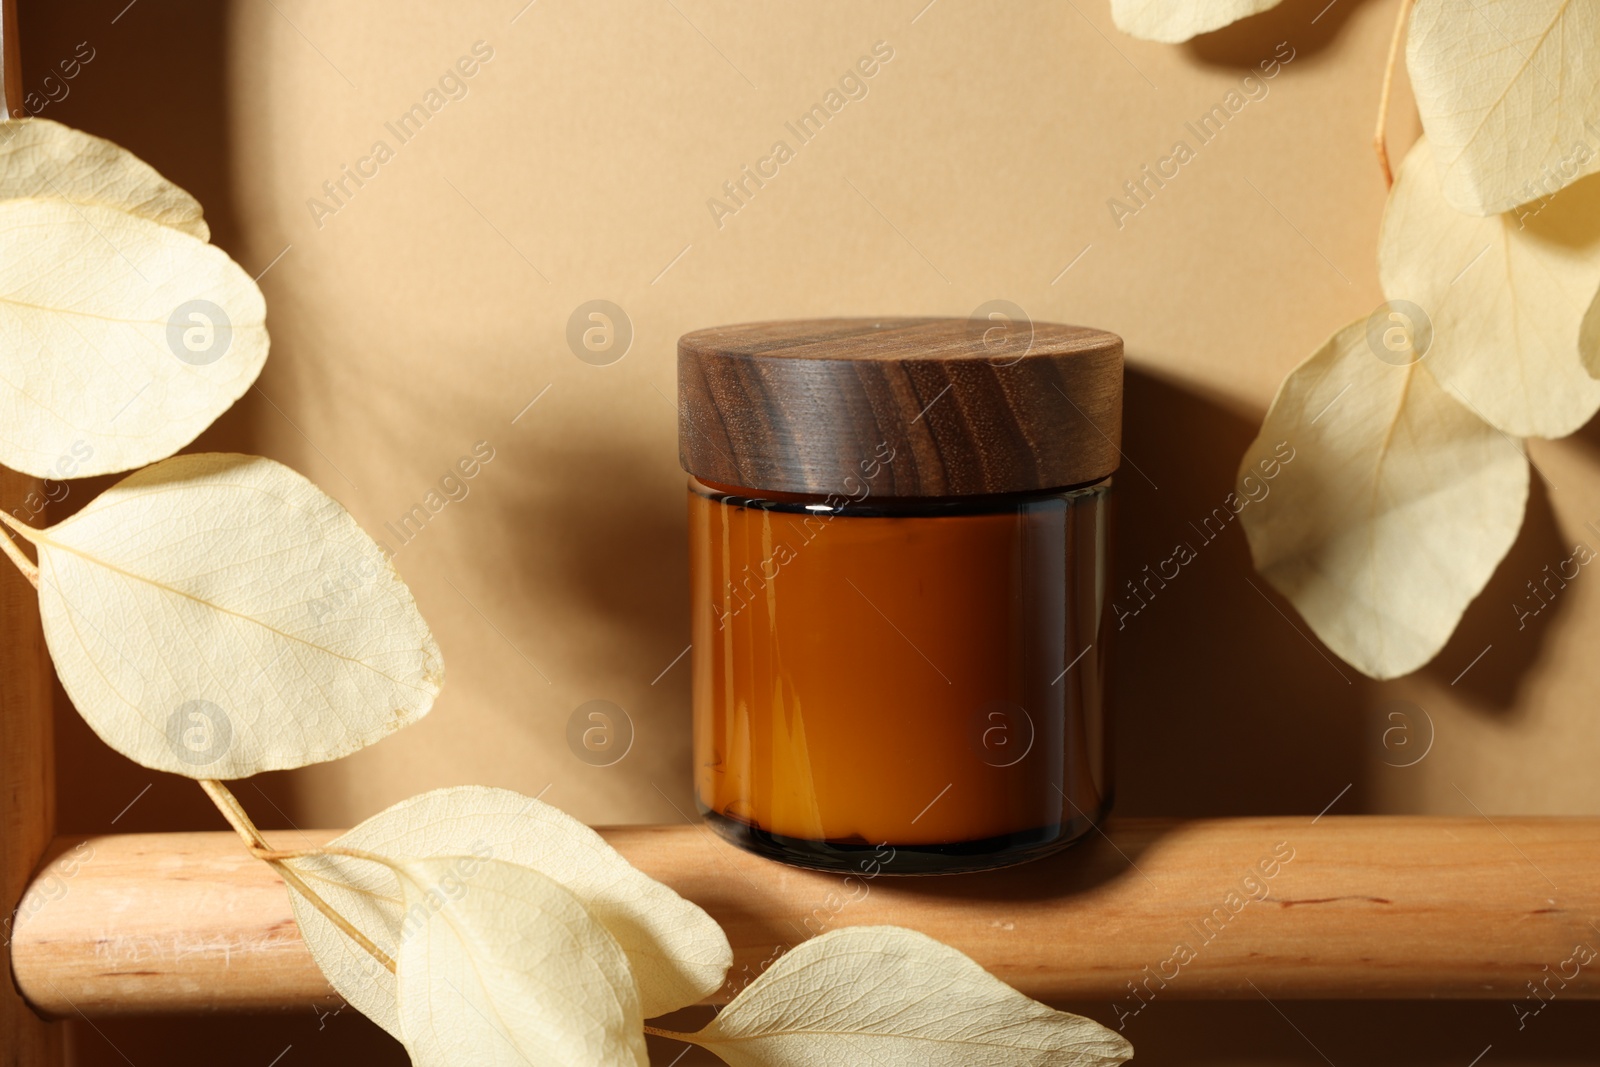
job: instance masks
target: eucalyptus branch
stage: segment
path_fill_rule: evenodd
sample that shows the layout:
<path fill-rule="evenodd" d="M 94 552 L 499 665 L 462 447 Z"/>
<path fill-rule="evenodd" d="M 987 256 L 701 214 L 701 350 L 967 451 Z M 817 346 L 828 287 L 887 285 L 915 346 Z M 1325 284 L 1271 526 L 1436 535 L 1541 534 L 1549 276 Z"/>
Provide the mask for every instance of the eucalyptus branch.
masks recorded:
<path fill-rule="evenodd" d="M 381 865 L 397 872 L 401 870 L 401 865 L 387 857 L 367 851 L 332 845 L 286 850 L 277 850 L 264 846 L 252 845 L 250 850 L 254 856 L 267 862 L 278 862 L 296 859 L 329 856 L 337 856 L 356 859 Z"/>
<path fill-rule="evenodd" d="M 220 780 L 200 779 L 199 784 L 229 824 L 244 841 L 250 854 L 270 864 L 281 878 L 347 936 L 393 974 L 396 970 L 395 961 L 313 890 L 287 863 L 287 859 L 320 854 L 345 854 L 349 849 L 280 851 L 272 849 L 231 791 Z"/>
<path fill-rule="evenodd" d="M 1392 188 L 1394 179 L 1387 146 L 1387 127 L 1394 72 L 1400 46 L 1414 0 L 1401 0 L 1397 17 L 1389 48 L 1382 85 L 1373 143 L 1387 187 Z"/>
<path fill-rule="evenodd" d="M 37 591 L 40 584 L 38 567 L 24 555 L 11 537 L 0 534 L 0 547 Z M 5 512 L 0 512 L 0 522 L 21 532 L 24 525 Z"/>
<path fill-rule="evenodd" d="M 270 848 L 233 793 L 221 781 L 210 779 L 198 779 L 199 784 L 229 824 L 245 842 L 248 849 Z"/>
<path fill-rule="evenodd" d="M 324 849 L 314 847 L 310 848 L 281 850 L 268 847 L 253 845 L 248 849 L 254 858 L 270 863 L 275 863 L 306 858 L 311 858 L 328 854 Z"/>
<path fill-rule="evenodd" d="M 648 1035 L 661 1037 L 694 1045 L 700 1044 L 695 1039 L 695 1035 L 666 1030 L 645 1024 L 642 1029 Z"/>

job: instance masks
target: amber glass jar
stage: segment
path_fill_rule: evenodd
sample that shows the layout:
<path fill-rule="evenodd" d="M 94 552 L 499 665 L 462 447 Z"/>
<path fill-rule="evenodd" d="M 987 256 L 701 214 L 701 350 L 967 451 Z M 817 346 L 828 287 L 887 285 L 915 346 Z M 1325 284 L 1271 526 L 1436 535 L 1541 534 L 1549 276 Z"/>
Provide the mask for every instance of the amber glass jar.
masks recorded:
<path fill-rule="evenodd" d="M 700 808 L 718 832 L 744 847 L 788 862 L 825 869 L 917 874 L 975 870 L 1021 862 L 1065 846 L 1089 830 L 1110 806 L 1110 744 L 1105 697 L 1109 491 L 1120 429 L 1121 342 L 1103 331 L 1039 324 L 996 331 L 968 320 L 904 319 L 762 323 L 693 332 L 680 340 L 680 452 L 689 482 L 695 781 Z"/>

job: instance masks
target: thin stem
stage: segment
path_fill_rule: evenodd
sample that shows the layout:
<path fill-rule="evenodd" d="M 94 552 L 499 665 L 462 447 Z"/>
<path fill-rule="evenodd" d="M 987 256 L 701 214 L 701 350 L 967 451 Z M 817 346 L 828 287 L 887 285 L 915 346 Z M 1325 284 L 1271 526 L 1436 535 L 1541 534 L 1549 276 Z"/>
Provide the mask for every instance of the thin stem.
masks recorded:
<path fill-rule="evenodd" d="M 1392 92 L 1393 77 L 1400 46 L 1414 0 L 1401 0 L 1395 26 L 1389 47 L 1380 97 L 1379 107 L 1374 135 L 1374 147 L 1387 188 L 1392 188 L 1394 179 L 1387 146 L 1387 129 L 1389 108 Z"/>
<path fill-rule="evenodd" d="M 381 855 L 340 846 L 316 846 L 308 848 L 285 850 L 276 850 L 268 847 L 252 845 L 250 851 L 256 858 L 269 862 L 278 862 L 296 859 L 326 856 L 341 856 L 379 864 L 398 872 L 401 866 L 394 861 Z"/>
<path fill-rule="evenodd" d="M 697 1035 L 683 1033 L 661 1029 L 645 1024 L 642 1030 L 648 1035 L 662 1037 L 694 1045 L 700 1044 L 696 1039 Z"/>
<path fill-rule="evenodd" d="M 392 973 L 396 971 L 395 961 L 315 892 L 284 860 L 293 857 L 287 853 L 279 853 L 271 848 L 230 790 L 220 780 L 200 779 L 199 783 L 226 820 L 245 842 L 251 854 L 269 863 L 285 882 L 370 955 Z M 330 850 L 341 853 L 349 850 Z"/>
<path fill-rule="evenodd" d="M 245 842 L 247 848 L 270 850 L 269 846 L 234 795 L 221 781 L 210 779 L 198 779 L 199 784 L 229 824 Z"/>
<path fill-rule="evenodd" d="M 327 854 L 321 849 L 317 848 L 282 850 L 252 846 L 249 850 L 254 857 L 265 862 L 274 863 L 319 856 Z"/>
<path fill-rule="evenodd" d="M 300 878 L 296 872 L 285 864 L 275 862 L 271 864 L 280 877 L 347 936 L 391 973 L 397 973 L 397 967 L 393 958 L 381 949 L 337 911 Z"/>
<path fill-rule="evenodd" d="M 36 542 L 39 531 L 16 518 L 7 512 L 0 510 L 0 522 L 9 527 L 25 539 L 31 542 Z"/>

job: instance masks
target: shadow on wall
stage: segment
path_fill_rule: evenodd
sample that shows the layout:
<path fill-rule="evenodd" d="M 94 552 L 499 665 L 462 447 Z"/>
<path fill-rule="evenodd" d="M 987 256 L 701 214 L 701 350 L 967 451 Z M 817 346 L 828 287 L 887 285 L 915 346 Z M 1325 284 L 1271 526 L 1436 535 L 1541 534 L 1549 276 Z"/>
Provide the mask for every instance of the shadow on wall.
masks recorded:
<path fill-rule="evenodd" d="M 574 666 L 574 673 L 616 673 L 648 683 L 677 655 L 689 638 L 686 475 L 660 477 L 661 457 L 646 455 L 603 439 L 598 440 L 544 445 L 521 466 L 557 468 L 575 477 L 561 487 L 561 499 L 540 499 L 525 491 L 510 495 L 517 507 L 497 518 L 511 530 L 527 532 L 520 551 L 506 562 L 518 584 L 551 589 L 553 602 L 581 605 L 607 636 L 606 647 L 593 649 L 590 662 Z M 686 702 L 688 693 L 685 670 L 674 687 Z"/>
<path fill-rule="evenodd" d="M 1559 595 L 1565 584 L 1556 569 L 1573 554 L 1574 543 L 1560 532 L 1545 483 L 1536 471 L 1532 475 L 1526 512 L 1519 536 L 1479 596 L 1471 603 L 1449 642 L 1421 673 L 1438 685 L 1450 687 L 1465 702 L 1487 713 L 1511 718 L 1521 706 L 1522 681 L 1534 673 L 1547 639 L 1557 630 L 1556 619 L 1566 613 L 1571 598 Z M 1592 549 L 1600 550 L 1600 543 L 1590 531 L 1578 534 Z"/>
<path fill-rule="evenodd" d="M 484 500 L 486 522 L 498 531 L 495 554 L 501 581 L 530 607 L 524 624 L 550 644 L 543 654 L 554 685 L 533 687 L 530 710 L 510 728 L 535 732 L 544 739 L 563 806 L 575 811 L 603 796 L 613 805 L 622 797 L 657 821 L 674 823 L 695 810 L 691 779 L 687 516 L 685 478 L 672 455 L 653 454 L 621 442 L 597 422 L 583 441 L 538 429 L 505 444 L 506 489 Z M 570 713 L 594 699 L 616 702 L 627 715 L 635 732 L 627 757 L 613 766 L 585 766 L 568 752 L 564 734 Z M 523 472 L 562 470 L 560 486 Z"/>
<path fill-rule="evenodd" d="M 1129 363 L 1125 385 L 1124 464 L 1117 477 L 1113 681 L 1117 721 L 1118 813 L 1125 815 L 1233 815 L 1319 811 L 1352 781 L 1357 787 L 1342 802 L 1350 812 L 1361 797 L 1363 723 L 1374 685 L 1317 643 L 1293 609 L 1252 569 L 1243 532 L 1228 505 L 1238 463 L 1260 425 Z"/>
<path fill-rule="evenodd" d="M 1314 56 L 1332 43 L 1363 0 L 1347 0 L 1331 3 L 1327 0 L 1287 0 L 1279 5 L 1258 15 L 1240 20 L 1213 32 L 1195 38 L 1180 46 L 1194 59 L 1204 64 L 1224 68 L 1236 68 L 1244 74 L 1254 70 L 1260 61 L 1270 56 L 1278 42 L 1287 42 L 1295 51 L 1297 58 Z"/>
<path fill-rule="evenodd" d="M 1253 570 L 1244 533 L 1226 505 L 1239 460 L 1258 430 L 1259 418 L 1247 418 L 1130 364 L 1126 382 L 1123 468 L 1119 471 L 1115 572 L 1114 685 L 1118 731 L 1118 813 L 1125 815 L 1216 815 L 1319 812 L 1349 784 L 1338 811 L 1363 811 L 1363 779 L 1384 755 L 1373 709 L 1385 701 L 1387 685 L 1371 681 L 1322 646 L 1293 607 Z M 1526 581 L 1544 578 L 1544 565 L 1566 558 L 1573 547 L 1561 539 L 1547 493 L 1536 477 L 1522 532 L 1484 591 L 1471 605 L 1454 635 L 1423 674 L 1486 712 L 1510 715 L 1522 683 L 1539 659 L 1551 620 L 1519 630 L 1512 603 L 1527 597 Z M 1545 615 L 1563 612 L 1564 602 L 1553 597 Z"/>

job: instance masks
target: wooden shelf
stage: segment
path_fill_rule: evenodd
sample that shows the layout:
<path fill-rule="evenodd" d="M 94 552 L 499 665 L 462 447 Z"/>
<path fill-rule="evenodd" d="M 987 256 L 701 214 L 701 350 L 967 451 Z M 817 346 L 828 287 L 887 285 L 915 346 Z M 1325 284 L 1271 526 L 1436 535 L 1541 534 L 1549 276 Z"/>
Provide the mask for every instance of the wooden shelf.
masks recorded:
<path fill-rule="evenodd" d="M 1564 998 L 1600 996 L 1600 967 L 1565 965 L 1579 944 L 1600 945 L 1600 818 L 1295 817 L 1200 820 L 1117 820 L 1087 843 L 1052 859 L 1004 872 L 947 878 L 853 880 L 785 867 L 735 850 L 699 826 L 617 828 L 602 833 L 635 864 L 703 906 L 727 928 L 737 954 L 731 981 L 741 986 L 778 950 L 836 926 L 894 923 L 919 929 L 967 952 L 999 977 L 1041 1000 L 1106 1000 L 1131 1011 L 1152 998 L 1522 998 L 1541 981 Z M 16 985 L 38 1010 L 54 1017 L 303 1008 L 334 998 L 299 938 L 282 884 L 267 866 L 249 858 L 231 833 L 185 833 L 57 839 L 18 912 L 11 949 Z M 295 848 L 332 833 L 269 833 L 274 842 Z"/>

